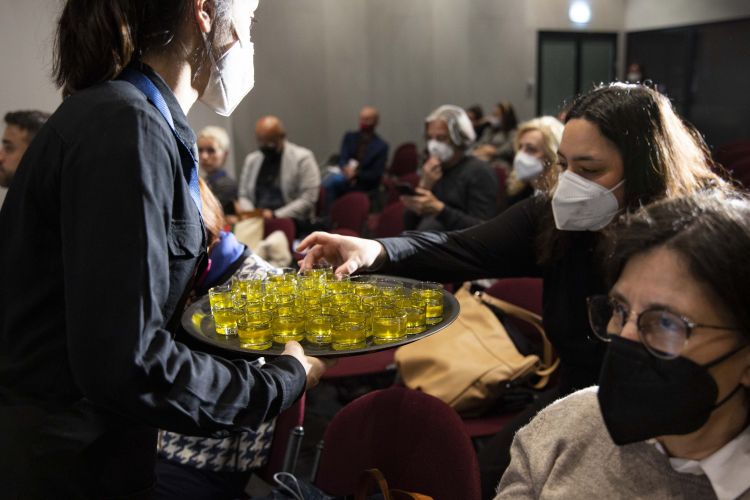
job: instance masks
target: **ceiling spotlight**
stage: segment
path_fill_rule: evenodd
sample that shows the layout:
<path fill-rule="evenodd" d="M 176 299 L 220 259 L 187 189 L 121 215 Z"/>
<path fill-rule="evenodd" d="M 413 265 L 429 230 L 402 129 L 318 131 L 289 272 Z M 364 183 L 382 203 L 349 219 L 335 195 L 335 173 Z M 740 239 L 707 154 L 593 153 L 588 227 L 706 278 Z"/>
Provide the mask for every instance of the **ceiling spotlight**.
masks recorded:
<path fill-rule="evenodd" d="M 590 21 L 591 17 L 591 9 L 587 1 L 580 0 L 576 0 L 571 3 L 569 10 L 569 18 L 573 23 L 578 24 L 586 24 Z"/>

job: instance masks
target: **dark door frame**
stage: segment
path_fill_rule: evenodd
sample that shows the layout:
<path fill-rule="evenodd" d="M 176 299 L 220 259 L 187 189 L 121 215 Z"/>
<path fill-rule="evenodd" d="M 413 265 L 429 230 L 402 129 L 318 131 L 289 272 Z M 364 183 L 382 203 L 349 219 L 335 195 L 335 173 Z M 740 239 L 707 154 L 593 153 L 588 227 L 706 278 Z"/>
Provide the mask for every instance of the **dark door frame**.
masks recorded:
<path fill-rule="evenodd" d="M 541 115 L 542 81 L 542 69 L 541 58 L 542 44 L 543 40 L 562 40 L 567 41 L 571 40 L 575 42 L 576 53 L 575 58 L 575 95 L 581 93 L 581 45 L 583 40 L 603 40 L 613 42 L 614 50 L 614 56 L 612 62 L 612 73 L 616 76 L 616 69 L 618 49 L 618 33 L 606 32 L 558 31 L 539 31 L 537 35 L 537 51 L 536 58 L 537 64 L 536 79 L 537 83 L 536 87 L 536 116 Z"/>

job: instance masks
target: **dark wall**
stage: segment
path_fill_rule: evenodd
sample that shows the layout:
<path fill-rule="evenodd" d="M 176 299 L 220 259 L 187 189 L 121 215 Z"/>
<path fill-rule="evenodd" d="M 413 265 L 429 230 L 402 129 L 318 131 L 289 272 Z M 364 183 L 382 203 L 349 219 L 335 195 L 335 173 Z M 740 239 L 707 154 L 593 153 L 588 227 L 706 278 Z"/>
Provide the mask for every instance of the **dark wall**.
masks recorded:
<path fill-rule="evenodd" d="M 645 70 L 645 77 L 651 80 L 672 99 L 679 112 L 702 132 L 712 149 L 737 140 L 750 139 L 750 19 L 707 24 L 668 29 L 627 33 L 627 63 L 640 62 Z"/>

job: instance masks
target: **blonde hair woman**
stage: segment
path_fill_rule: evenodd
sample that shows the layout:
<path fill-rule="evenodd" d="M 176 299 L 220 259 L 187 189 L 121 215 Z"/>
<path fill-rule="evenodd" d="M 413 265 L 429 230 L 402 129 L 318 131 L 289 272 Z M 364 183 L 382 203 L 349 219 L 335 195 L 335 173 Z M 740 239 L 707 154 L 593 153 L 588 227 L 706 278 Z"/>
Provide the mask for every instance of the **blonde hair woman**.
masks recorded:
<path fill-rule="evenodd" d="M 557 165 L 557 152 L 562 136 L 564 125 L 553 116 L 544 116 L 524 122 L 520 125 L 514 141 L 514 147 L 515 155 L 513 163 L 513 169 L 508 178 L 507 185 L 508 205 L 512 204 L 530 196 L 536 192 L 550 192 L 555 186 L 560 169 Z"/>

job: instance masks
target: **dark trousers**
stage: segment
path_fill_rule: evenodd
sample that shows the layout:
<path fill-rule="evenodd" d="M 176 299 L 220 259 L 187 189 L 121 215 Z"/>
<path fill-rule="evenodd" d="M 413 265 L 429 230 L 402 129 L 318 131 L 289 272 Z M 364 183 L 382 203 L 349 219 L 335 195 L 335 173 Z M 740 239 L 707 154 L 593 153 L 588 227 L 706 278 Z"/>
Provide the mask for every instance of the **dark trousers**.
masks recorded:
<path fill-rule="evenodd" d="M 252 472 L 220 472 L 198 469 L 185 465 L 175 463 L 159 458 L 156 465 L 157 484 L 153 498 L 157 500 L 180 500 L 184 499 L 199 500 L 234 500 L 248 498 L 244 491 Z"/>

